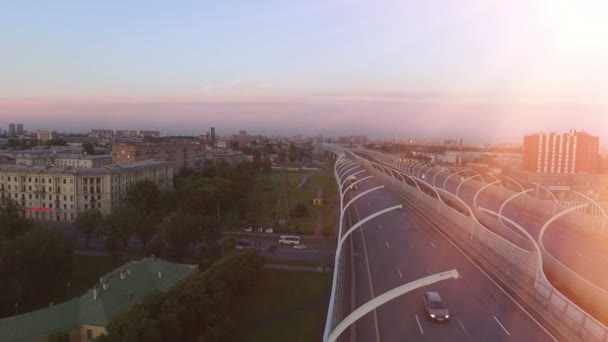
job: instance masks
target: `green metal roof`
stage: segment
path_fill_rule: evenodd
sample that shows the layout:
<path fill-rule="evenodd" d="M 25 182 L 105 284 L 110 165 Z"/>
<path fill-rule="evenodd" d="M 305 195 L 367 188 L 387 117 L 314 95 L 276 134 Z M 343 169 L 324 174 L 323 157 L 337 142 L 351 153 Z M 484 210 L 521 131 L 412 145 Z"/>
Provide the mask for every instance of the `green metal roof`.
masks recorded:
<path fill-rule="evenodd" d="M 28 341 L 37 340 L 57 331 L 65 331 L 72 327 L 82 325 L 105 326 L 114 317 L 138 303 L 148 294 L 157 290 L 167 290 L 192 273 L 196 266 L 172 263 L 156 258 L 145 258 L 138 261 L 131 261 L 123 265 L 104 276 L 103 281 L 108 285 L 105 291 L 100 284 L 96 285 L 99 295 L 94 300 L 93 289 L 88 290 L 83 296 L 48 308 L 6 318 L 0 320 L 0 342 L 11 341 Z M 121 272 L 126 276 L 121 280 Z"/>

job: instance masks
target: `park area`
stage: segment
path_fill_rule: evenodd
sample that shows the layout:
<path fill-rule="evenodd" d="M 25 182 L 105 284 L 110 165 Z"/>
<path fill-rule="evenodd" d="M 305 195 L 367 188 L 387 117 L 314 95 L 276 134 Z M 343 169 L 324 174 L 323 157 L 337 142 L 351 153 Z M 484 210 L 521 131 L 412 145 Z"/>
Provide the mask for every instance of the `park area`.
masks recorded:
<path fill-rule="evenodd" d="M 323 173 L 271 172 L 273 173 L 260 174 L 256 175 L 256 181 L 249 195 L 250 210 L 247 219 L 248 224 L 256 228 L 261 227 L 265 228 L 274 227 L 275 231 L 302 234 L 310 234 L 321 235 L 330 231 L 335 222 L 336 212 L 339 205 L 336 182 L 333 174 Z M 289 212 L 289 222 L 285 225 L 277 225 L 277 210 L 280 218 L 285 218 Z M 321 193 L 322 205 L 313 205 L 313 200 Z M 284 184 L 286 184 L 286 191 L 282 191 Z"/>
<path fill-rule="evenodd" d="M 331 275 L 312 272 L 303 272 L 272 270 L 266 270 L 262 271 L 252 290 L 234 306 L 232 317 L 235 327 L 238 327 L 226 341 L 243 341 L 258 342 L 277 341 L 304 342 L 321 340 L 326 316 L 331 286 Z"/>

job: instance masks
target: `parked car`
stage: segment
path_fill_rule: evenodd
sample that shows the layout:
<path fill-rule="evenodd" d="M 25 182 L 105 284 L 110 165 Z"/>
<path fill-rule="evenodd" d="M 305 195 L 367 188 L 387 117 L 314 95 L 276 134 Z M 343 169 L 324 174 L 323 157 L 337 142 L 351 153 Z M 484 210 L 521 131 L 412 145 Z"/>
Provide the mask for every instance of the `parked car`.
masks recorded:
<path fill-rule="evenodd" d="M 300 243 L 300 238 L 299 236 L 281 235 L 279 240 L 278 243 L 280 244 L 284 244 L 299 245 Z"/>
<path fill-rule="evenodd" d="M 253 248 L 249 240 L 243 239 L 239 239 L 241 240 L 236 241 L 235 248 L 238 249 L 242 249 Z"/>
<path fill-rule="evenodd" d="M 426 292 L 423 297 L 424 304 L 426 313 L 430 319 L 438 321 L 446 321 L 450 318 L 449 312 L 447 306 L 443 301 L 439 293 L 437 292 Z"/>
<path fill-rule="evenodd" d="M 308 248 L 306 245 L 302 244 L 296 244 L 298 245 L 294 245 L 293 248 L 296 249 L 300 250 L 304 250 Z"/>

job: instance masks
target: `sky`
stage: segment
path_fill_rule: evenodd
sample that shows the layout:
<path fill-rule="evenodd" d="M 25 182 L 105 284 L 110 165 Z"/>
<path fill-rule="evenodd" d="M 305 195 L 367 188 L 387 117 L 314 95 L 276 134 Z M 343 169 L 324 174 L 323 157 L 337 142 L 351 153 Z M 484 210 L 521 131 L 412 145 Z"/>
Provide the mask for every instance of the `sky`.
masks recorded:
<path fill-rule="evenodd" d="M 272 1 L 34 1 L 5 2 L 0 13 L 0 128 L 11 122 L 23 122 L 27 128 L 84 131 L 93 128 L 159 129 L 178 134 L 197 134 L 215 125 L 219 133 L 230 133 L 241 129 L 264 134 L 364 134 L 377 138 L 459 138 L 478 143 L 520 142 L 524 133 L 555 130 L 584 129 L 608 142 L 608 21 L 604 20 L 608 2 L 597 0 L 482 0 Z"/>

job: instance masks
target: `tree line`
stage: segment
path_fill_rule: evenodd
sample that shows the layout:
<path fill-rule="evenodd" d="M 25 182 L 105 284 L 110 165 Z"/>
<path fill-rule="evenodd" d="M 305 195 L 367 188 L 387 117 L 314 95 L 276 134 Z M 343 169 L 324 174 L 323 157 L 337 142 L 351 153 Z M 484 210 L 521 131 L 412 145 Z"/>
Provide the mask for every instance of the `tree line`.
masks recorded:
<path fill-rule="evenodd" d="M 12 315 L 28 311 L 34 308 L 49 305 L 49 303 L 41 302 L 49 298 L 54 298 L 65 289 L 66 282 L 72 270 L 73 242 L 59 233 L 36 226 L 21 216 L 21 209 L 18 203 L 6 198 L 0 208 L 0 294 L 0 317 Z"/>
<path fill-rule="evenodd" d="M 147 296 L 142 303 L 135 306 L 113 319 L 106 327 L 107 333 L 96 338 L 96 342 L 142 341 L 150 342 L 161 341 L 222 341 L 232 329 L 237 328 L 232 326 L 229 313 L 233 310 L 236 300 L 249 291 L 263 266 L 263 258 L 250 249 L 246 251 L 235 251 L 220 259 L 205 271 L 195 273 L 166 292 L 158 291 Z"/>

